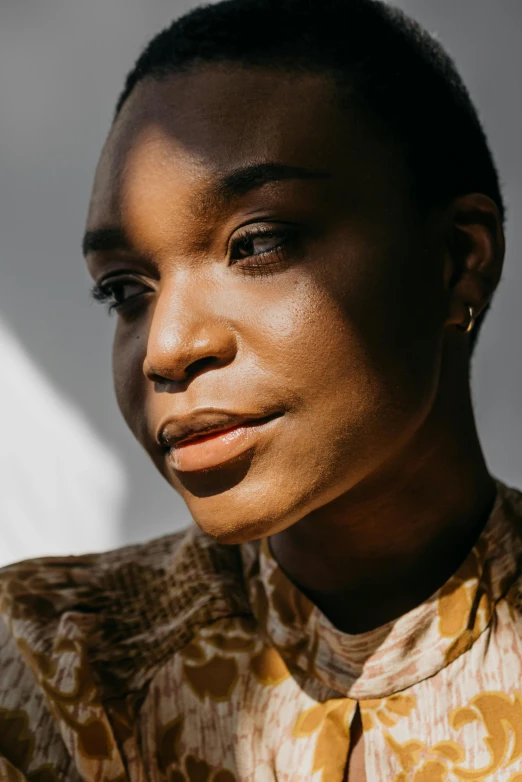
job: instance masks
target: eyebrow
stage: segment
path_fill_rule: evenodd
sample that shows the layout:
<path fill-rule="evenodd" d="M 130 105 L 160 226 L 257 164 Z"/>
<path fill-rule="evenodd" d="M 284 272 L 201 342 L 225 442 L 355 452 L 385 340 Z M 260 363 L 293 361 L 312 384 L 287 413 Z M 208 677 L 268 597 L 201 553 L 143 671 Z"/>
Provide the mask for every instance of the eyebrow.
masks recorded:
<path fill-rule="evenodd" d="M 100 252 L 107 252 L 130 249 L 130 244 L 127 239 L 123 230 L 115 227 L 108 227 L 92 230 L 88 230 L 85 234 L 82 243 L 83 256 L 87 256 L 89 253 Z"/>
<path fill-rule="evenodd" d="M 198 215 L 204 215 L 209 208 L 215 208 L 223 203 L 241 196 L 270 182 L 290 180 L 311 180 L 324 179 L 331 176 L 328 172 L 271 162 L 237 168 L 213 181 L 211 189 L 199 196 L 192 210 Z M 86 231 L 83 239 L 82 246 L 84 256 L 94 252 L 107 252 L 130 249 L 130 244 L 123 230 L 117 227 L 108 227 Z"/>
<path fill-rule="evenodd" d="M 196 218 L 205 218 L 209 210 L 221 210 L 231 201 L 242 196 L 251 191 L 259 188 L 268 183 L 289 180 L 315 180 L 327 178 L 331 175 L 324 171 L 315 170 L 273 162 L 266 162 L 237 168 L 221 176 L 214 180 L 209 190 L 199 194 L 192 206 L 192 212 Z"/>
<path fill-rule="evenodd" d="M 235 169 L 218 180 L 216 189 L 219 194 L 227 198 L 237 197 L 253 189 L 260 187 L 269 182 L 293 179 L 322 179 L 330 176 L 327 172 L 314 170 L 277 163 L 262 163 Z"/>

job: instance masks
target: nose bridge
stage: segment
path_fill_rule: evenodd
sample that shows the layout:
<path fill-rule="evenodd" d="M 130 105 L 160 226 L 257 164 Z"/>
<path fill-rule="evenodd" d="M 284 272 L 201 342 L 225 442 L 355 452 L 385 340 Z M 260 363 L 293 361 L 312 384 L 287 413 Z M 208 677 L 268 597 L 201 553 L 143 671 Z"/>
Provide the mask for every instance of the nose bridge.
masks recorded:
<path fill-rule="evenodd" d="M 216 298 L 209 283 L 202 280 L 194 281 L 189 274 L 178 273 L 163 283 L 153 314 L 148 337 L 147 350 L 143 368 L 145 375 L 156 380 L 161 379 L 175 381 L 183 381 L 200 366 L 208 367 L 210 363 L 217 366 L 232 361 L 236 351 L 236 340 L 232 331 L 215 310 Z"/>

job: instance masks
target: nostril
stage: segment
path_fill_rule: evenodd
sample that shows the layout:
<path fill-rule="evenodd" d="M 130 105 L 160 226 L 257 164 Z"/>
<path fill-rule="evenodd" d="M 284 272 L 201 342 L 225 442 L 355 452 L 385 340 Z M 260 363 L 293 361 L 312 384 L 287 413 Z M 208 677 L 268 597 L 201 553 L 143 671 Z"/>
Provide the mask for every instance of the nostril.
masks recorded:
<path fill-rule="evenodd" d="M 218 357 L 214 356 L 207 356 L 202 358 L 198 359 L 190 364 L 186 369 L 186 375 L 189 376 L 195 375 L 213 365 L 219 363 Z"/>
<path fill-rule="evenodd" d="M 162 386 L 172 382 L 172 381 L 158 374 L 151 373 L 150 375 L 149 373 L 149 378 L 154 384 Z"/>
<path fill-rule="evenodd" d="M 174 383 L 184 383 L 207 369 L 220 363 L 218 357 L 214 356 L 208 356 L 196 360 L 191 363 L 181 372 L 179 377 L 175 377 L 173 373 L 165 376 L 157 373 L 149 373 L 148 376 L 153 383 L 162 387 L 166 386 L 170 386 Z"/>

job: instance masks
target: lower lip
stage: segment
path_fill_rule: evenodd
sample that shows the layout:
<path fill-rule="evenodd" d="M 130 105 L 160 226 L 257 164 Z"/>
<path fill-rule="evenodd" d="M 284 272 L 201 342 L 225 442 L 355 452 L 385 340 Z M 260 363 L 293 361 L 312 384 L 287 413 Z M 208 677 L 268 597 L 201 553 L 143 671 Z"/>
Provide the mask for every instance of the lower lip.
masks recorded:
<path fill-rule="evenodd" d="M 181 444 L 170 449 L 168 459 L 175 470 L 182 472 L 188 472 L 209 469 L 225 463 L 249 450 L 258 443 L 262 435 L 276 418 L 267 419 L 245 424 L 225 431 L 221 431 Z"/>

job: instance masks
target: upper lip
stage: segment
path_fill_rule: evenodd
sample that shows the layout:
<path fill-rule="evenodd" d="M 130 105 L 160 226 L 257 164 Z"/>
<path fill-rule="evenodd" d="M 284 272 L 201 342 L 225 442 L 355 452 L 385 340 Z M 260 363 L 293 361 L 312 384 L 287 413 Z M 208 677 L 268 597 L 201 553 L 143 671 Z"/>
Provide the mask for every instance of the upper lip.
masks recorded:
<path fill-rule="evenodd" d="M 207 408 L 194 411 L 185 417 L 172 417 L 162 423 L 158 429 L 156 441 L 165 448 L 172 448 L 183 442 L 187 442 L 208 433 L 228 430 L 249 422 L 259 421 L 275 417 L 282 414 L 281 411 L 257 414 L 242 414 L 214 408 Z"/>

